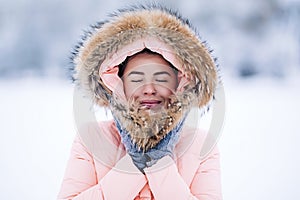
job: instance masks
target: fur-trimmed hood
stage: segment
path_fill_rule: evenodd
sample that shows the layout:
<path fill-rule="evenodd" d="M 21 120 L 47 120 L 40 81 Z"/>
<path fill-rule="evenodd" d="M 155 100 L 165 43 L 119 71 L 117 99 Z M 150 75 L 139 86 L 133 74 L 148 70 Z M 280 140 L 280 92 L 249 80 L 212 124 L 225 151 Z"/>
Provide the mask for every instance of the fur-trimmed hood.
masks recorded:
<path fill-rule="evenodd" d="M 83 39 L 76 48 L 73 54 L 73 79 L 82 91 L 98 105 L 110 108 L 119 112 L 117 117 L 124 118 L 126 122 L 126 113 L 123 112 L 119 100 L 124 98 L 124 93 L 122 87 L 122 81 L 118 76 L 118 65 L 124 61 L 127 57 L 139 52 L 146 48 L 158 53 L 175 66 L 181 73 L 181 79 L 175 95 L 180 98 L 173 101 L 174 105 L 180 104 L 187 111 L 192 105 L 196 105 L 201 108 L 206 107 L 213 98 L 218 82 L 217 67 L 213 58 L 210 54 L 210 50 L 205 45 L 189 22 L 177 13 L 159 6 L 139 6 L 121 10 L 111 15 L 107 21 L 103 21 L 91 26 L 91 30 L 87 31 Z M 181 113 L 181 117 L 171 119 L 177 124 L 184 113 Z M 174 127 L 174 124 L 166 129 L 168 131 Z M 176 110 L 181 109 L 172 107 Z M 178 115 L 178 112 L 173 114 Z"/>

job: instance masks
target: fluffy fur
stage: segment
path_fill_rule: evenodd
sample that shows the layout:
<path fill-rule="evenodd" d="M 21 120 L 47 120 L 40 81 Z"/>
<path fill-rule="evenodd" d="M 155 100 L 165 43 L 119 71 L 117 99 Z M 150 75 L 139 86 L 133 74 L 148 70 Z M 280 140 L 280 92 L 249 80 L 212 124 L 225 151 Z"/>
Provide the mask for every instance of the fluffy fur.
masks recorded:
<path fill-rule="evenodd" d="M 144 151 L 146 151 L 151 148 L 158 144 L 160 140 L 164 138 L 187 114 L 192 106 L 196 106 L 192 104 L 195 97 L 192 92 L 188 92 L 188 93 L 180 95 L 171 95 L 166 102 L 166 106 L 165 104 L 164 107 L 157 110 L 148 109 L 141 107 L 138 103 L 134 101 L 127 103 L 123 103 L 115 99 L 111 101 L 111 108 L 112 112 L 117 119 L 121 122 L 123 128 L 125 128 L 129 133 L 134 143 L 136 143 L 138 147 Z"/>
<path fill-rule="evenodd" d="M 89 97 L 100 106 L 110 107 L 114 113 L 128 129 L 136 143 L 141 147 L 146 149 L 152 147 L 172 129 L 189 109 L 193 105 L 197 104 L 201 108 L 207 106 L 212 99 L 218 82 L 217 69 L 209 50 L 200 39 L 191 25 L 188 20 L 186 20 L 177 13 L 159 6 L 151 5 L 153 6 L 141 6 L 124 9 L 112 14 L 109 20 L 97 23 L 84 35 L 83 40 L 76 48 L 73 54 L 74 71 L 73 78 L 75 82 L 85 93 Z M 131 109 L 129 105 L 124 105 L 114 98 L 113 94 L 104 84 L 99 75 L 99 67 L 104 60 L 123 47 L 139 39 L 150 36 L 156 38 L 163 42 L 173 49 L 177 59 L 183 67 L 183 73 L 191 79 L 191 84 L 185 87 L 184 91 L 176 94 L 176 96 L 170 98 L 170 105 L 165 112 L 157 113 L 148 113 L 142 110 Z M 147 134 L 149 127 L 156 131 Z M 144 133 L 148 136 L 141 136 L 137 133 Z"/>

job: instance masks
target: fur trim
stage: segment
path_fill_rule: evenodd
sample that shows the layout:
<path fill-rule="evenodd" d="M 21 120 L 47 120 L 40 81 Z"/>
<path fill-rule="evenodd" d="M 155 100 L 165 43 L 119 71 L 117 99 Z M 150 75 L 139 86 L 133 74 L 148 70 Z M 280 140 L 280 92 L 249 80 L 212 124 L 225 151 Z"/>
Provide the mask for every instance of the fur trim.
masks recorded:
<path fill-rule="evenodd" d="M 177 13 L 159 6 L 140 6 L 122 10 L 112 14 L 110 20 L 98 23 L 90 28 L 92 29 L 86 33 L 83 39 L 76 48 L 73 54 L 74 73 L 73 78 L 75 82 L 85 93 L 89 97 L 97 104 L 101 106 L 109 107 L 114 115 L 121 123 L 131 136 L 133 142 L 137 144 L 139 148 L 146 150 L 154 146 L 172 130 L 189 111 L 192 106 L 197 106 L 200 108 L 208 107 L 208 105 L 213 98 L 218 82 L 218 70 L 210 51 L 200 39 L 191 25 L 188 20 L 184 19 Z M 183 90 L 178 91 L 170 98 L 166 107 L 158 112 L 152 111 L 142 109 L 133 102 L 122 102 L 108 87 L 101 78 L 100 71 L 100 67 L 102 63 L 109 59 L 120 50 L 136 41 L 144 39 L 145 38 L 155 38 L 167 46 L 175 56 L 180 66 L 173 65 L 181 70 L 184 76 L 190 81 L 188 85 L 184 86 Z"/>
<path fill-rule="evenodd" d="M 208 104 L 213 97 L 218 81 L 217 71 L 218 71 L 210 52 L 203 42 L 199 38 L 194 29 L 187 20 L 182 17 L 176 12 L 166 9 L 160 6 L 152 5 L 150 6 L 137 6 L 121 10 L 112 14 L 110 20 L 97 23 L 96 25 L 92 26 L 90 31 L 87 31 L 83 39 L 76 48 L 72 57 L 74 65 L 74 70 L 73 78 L 75 82 L 85 93 L 89 97 L 100 106 L 109 106 L 109 104 L 112 93 L 106 86 L 101 79 L 99 75 L 99 68 L 102 62 L 123 47 L 139 39 L 146 37 L 153 37 L 158 39 L 173 49 L 175 55 L 183 67 L 183 72 L 186 76 L 191 78 L 192 82 L 186 89 L 192 89 L 197 97 L 198 106 L 202 108 Z"/>
<path fill-rule="evenodd" d="M 193 104 L 195 97 L 191 91 L 186 94 L 180 95 L 171 95 L 165 103 L 167 104 L 158 110 L 146 109 L 140 106 L 137 102 L 123 103 L 118 100 L 114 99 L 111 102 L 111 109 L 114 116 L 121 124 L 123 128 L 125 128 L 130 135 L 133 141 L 139 149 L 146 151 L 151 148 L 158 144 L 171 130 L 173 130 L 188 113 Z"/>

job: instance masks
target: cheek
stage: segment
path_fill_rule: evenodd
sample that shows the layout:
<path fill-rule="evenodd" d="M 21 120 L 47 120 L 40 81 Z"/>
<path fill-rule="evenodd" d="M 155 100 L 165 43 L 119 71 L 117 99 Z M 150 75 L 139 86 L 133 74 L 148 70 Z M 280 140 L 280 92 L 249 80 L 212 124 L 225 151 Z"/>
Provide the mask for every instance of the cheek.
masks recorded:
<path fill-rule="evenodd" d="M 158 86 L 156 89 L 157 93 L 161 96 L 166 98 L 173 94 L 175 93 L 171 90 L 171 88 L 164 87 L 162 86 Z"/>
<path fill-rule="evenodd" d="M 124 81 L 124 92 L 127 99 L 129 99 L 137 96 L 139 92 L 138 91 L 136 84 L 132 84 L 129 82 Z"/>
<path fill-rule="evenodd" d="M 158 85 L 158 86 L 160 89 L 161 93 L 169 95 L 172 94 L 174 94 L 177 88 L 177 81 L 173 80 L 175 81 L 171 81 L 165 84 Z"/>
<path fill-rule="evenodd" d="M 128 99 L 128 97 L 132 95 L 131 92 L 132 94 L 132 89 L 130 85 L 126 84 L 124 84 L 124 92 L 127 99 Z"/>
<path fill-rule="evenodd" d="M 166 85 L 160 86 L 157 87 L 157 92 L 162 96 L 165 98 L 169 97 L 169 96 L 174 94 L 177 88 L 177 82 L 175 81 L 174 81 L 170 82 L 170 83 Z"/>

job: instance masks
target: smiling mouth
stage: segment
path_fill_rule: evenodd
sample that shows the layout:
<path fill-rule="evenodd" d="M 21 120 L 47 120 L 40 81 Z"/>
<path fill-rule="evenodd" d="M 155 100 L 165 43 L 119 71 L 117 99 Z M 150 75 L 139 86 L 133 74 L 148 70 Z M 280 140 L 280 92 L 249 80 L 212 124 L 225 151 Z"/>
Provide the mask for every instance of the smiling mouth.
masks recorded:
<path fill-rule="evenodd" d="M 159 106 L 162 102 L 163 101 L 155 100 L 143 100 L 145 101 L 141 101 L 140 103 L 143 107 L 151 109 L 152 108 Z"/>

